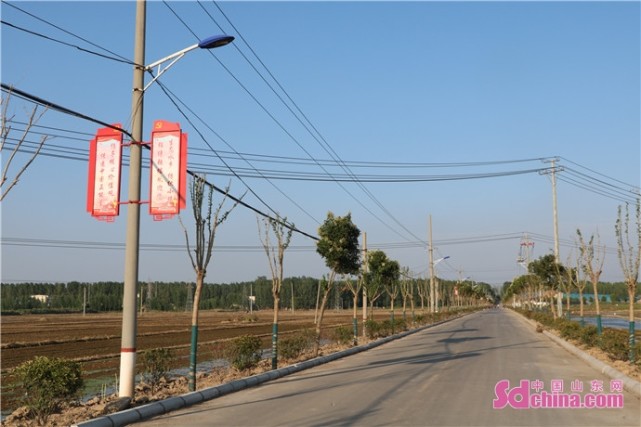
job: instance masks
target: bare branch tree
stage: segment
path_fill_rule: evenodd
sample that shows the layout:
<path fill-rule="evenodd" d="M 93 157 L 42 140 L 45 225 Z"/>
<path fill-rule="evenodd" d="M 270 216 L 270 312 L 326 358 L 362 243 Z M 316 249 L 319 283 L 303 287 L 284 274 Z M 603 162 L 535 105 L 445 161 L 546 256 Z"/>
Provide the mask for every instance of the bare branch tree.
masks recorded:
<path fill-rule="evenodd" d="M 29 142 L 26 139 L 32 128 L 41 118 L 47 110 L 47 108 L 38 113 L 38 106 L 34 107 L 29 116 L 29 118 L 24 130 L 19 138 L 9 138 L 13 131 L 12 124 L 15 115 L 9 116 L 10 92 L 7 96 L 0 99 L 0 104 L 2 111 L 0 138 L 0 151 L 9 150 L 11 153 L 8 158 L 4 163 L 0 177 L 0 201 L 3 201 L 10 191 L 18 182 L 21 176 L 32 163 L 40 152 L 45 142 L 48 138 L 48 135 L 43 135 L 31 153 L 31 157 L 23 164 L 19 166 L 15 175 L 12 179 L 8 176 L 10 167 L 15 159 L 18 152 L 22 151 L 27 152 L 30 151 L 22 146 Z"/>
<path fill-rule="evenodd" d="M 597 287 L 600 276 L 602 273 L 602 269 L 605 259 L 605 245 L 601 246 L 598 232 L 595 239 L 595 235 L 591 234 L 589 241 L 586 243 L 579 229 L 577 229 L 577 235 L 579 239 L 582 267 L 592 283 L 596 310 L 596 314 L 598 334 L 600 335 L 602 331 L 600 304 Z"/>
<path fill-rule="evenodd" d="M 269 218 L 263 218 L 263 228 L 264 234 L 261 238 L 261 242 L 267 256 L 272 276 L 272 293 L 274 301 L 274 306 L 272 336 L 272 369 L 277 369 L 278 341 L 278 317 L 279 311 L 280 293 L 283 280 L 283 274 L 284 254 L 290 243 L 293 231 L 293 226 L 287 226 L 287 219 L 277 216 L 277 219 Z M 270 229 L 276 238 L 276 246 L 272 245 L 270 239 Z M 257 218 L 259 237 L 261 236 L 261 220 Z"/>
<path fill-rule="evenodd" d="M 221 211 L 228 195 L 229 185 L 226 189 L 222 201 L 213 209 L 213 186 L 209 185 L 206 191 L 207 182 L 204 176 L 195 176 L 192 180 L 190 188 L 191 203 L 196 227 L 195 238 L 195 244 L 193 248 L 193 254 L 187 229 L 179 215 L 179 221 L 184 232 L 188 254 L 196 275 L 196 286 L 193 303 L 192 314 L 192 328 L 190 362 L 189 389 L 195 392 L 196 384 L 196 374 L 199 304 L 203 285 L 209 263 L 211 259 L 217 229 L 227 218 L 230 213 L 237 205 L 238 201 L 227 211 Z M 207 200 L 206 212 L 203 212 L 203 205 L 206 196 Z"/>
<path fill-rule="evenodd" d="M 414 298 L 413 285 L 414 281 L 410 275 L 410 271 L 408 267 L 403 267 L 401 274 L 400 290 L 402 295 L 403 305 L 402 309 L 403 313 L 403 319 L 406 320 L 406 312 L 407 302 L 409 299 L 411 308 L 412 318 L 412 322 L 416 321 L 415 320 L 415 315 Z"/>
<path fill-rule="evenodd" d="M 618 258 L 622 269 L 627 287 L 629 303 L 629 360 L 634 363 L 635 333 L 634 308 L 635 297 L 639 274 L 639 270 L 641 263 L 641 199 L 637 199 L 635 209 L 635 220 L 636 236 L 630 232 L 630 222 L 629 205 L 625 204 L 625 216 L 623 216 L 622 207 L 618 206 L 618 217 L 615 226 L 617 241 Z M 633 239 L 637 239 L 633 243 Z"/>

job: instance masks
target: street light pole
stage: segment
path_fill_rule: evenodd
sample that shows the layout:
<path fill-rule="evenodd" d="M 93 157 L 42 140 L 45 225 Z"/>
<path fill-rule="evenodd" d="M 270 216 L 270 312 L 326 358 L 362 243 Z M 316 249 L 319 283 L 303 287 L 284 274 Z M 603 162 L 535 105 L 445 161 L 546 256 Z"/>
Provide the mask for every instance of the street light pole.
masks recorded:
<path fill-rule="evenodd" d="M 142 140 L 144 70 L 145 56 L 146 0 L 137 0 L 134 57 L 133 91 L 132 96 L 132 122 L 129 170 L 127 224 L 125 248 L 125 262 L 123 304 L 123 317 L 122 328 L 119 396 L 133 398 L 135 383 L 136 342 L 137 319 L 136 292 L 138 273 L 140 206 L 141 166 L 142 148 L 140 144 Z"/>
<path fill-rule="evenodd" d="M 152 83 L 187 52 L 196 48 L 210 49 L 226 45 L 235 39 L 231 36 L 214 36 L 202 40 L 197 44 L 182 50 L 149 65 L 145 67 L 146 0 L 136 0 L 136 20 L 134 50 L 134 72 L 133 77 L 131 141 L 130 150 L 127 221 L 126 230 L 123 305 L 119 397 L 133 398 L 135 385 L 136 340 L 137 326 L 137 299 L 136 290 L 138 282 L 139 254 L 140 199 L 144 92 L 148 88 L 144 86 L 144 73 L 169 60 L 173 60 L 165 69 L 159 70 L 158 74 L 150 83 Z"/>

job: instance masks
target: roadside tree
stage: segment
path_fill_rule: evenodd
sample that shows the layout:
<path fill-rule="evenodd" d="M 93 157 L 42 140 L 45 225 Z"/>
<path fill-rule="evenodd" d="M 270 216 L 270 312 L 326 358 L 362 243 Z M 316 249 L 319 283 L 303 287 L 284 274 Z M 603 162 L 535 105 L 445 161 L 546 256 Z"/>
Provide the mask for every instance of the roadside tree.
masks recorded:
<path fill-rule="evenodd" d="M 641 199 L 637 199 L 635 207 L 635 220 L 633 226 L 635 230 L 630 232 L 630 220 L 629 205 L 625 204 L 625 215 L 621 206 L 618 207 L 618 215 L 615 227 L 617 242 L 618 258 L 623 272 L 628 293 L 629 309 L 629 360 L 634 363 L 635 357 L 635 330 L 634 305 L 641 261 Z"/>
<path fill-rule="evenodd" d="M 293 227 L 287 223 L 287 219 L 277 216 L 277 218 L 263 218 L 262 237 L 261 237 L 261 220 L 257 219 L 259 234 L 264 249 L 267 256 L 272 278 L 273 314 L 272 339 L 272 369 L 277 369 L 278 347 L 278 325 L 280 296 L 281 288 L 283 281 L 283 274 L 284 254 L 290 243 L 293 231 Z M 272 245 L 270 237 L 270 229 L 276 240 L 276 246 Z"/>
<path fill-rule="evenodd" d="M 350 275 L 358 273 L 360 266 L 360 253 L 358 242 L 360 230 L 353 224 L 349 213 L 343 217 L 335 216 L 332 212 L 328 212 L 326 220 L 319 228 L 318 232 L 317 253 L 323 257 L 327 266 L 330 270 L 328 278 L 323 284 L 323 295 L 316 324 L 316 340 L 313 354 L 318 354 L 323 316 L 329 294 L 333 287 L 336 275 Z"/>
<path fill-rule="evenodd" d="M 229 186 L 225 191 L 222 201 L 214 208 L 213 201 L 213 186 L 209 185 L 204 176 L 195 175 L 191 181 L 190 190 L 191 204 L 195 222 L 195 245 L 191 246 L 188 232 L 179 215 L 179 221 L 184 232 L 188 255 L 196 275 L 196 287 L 193 299 L 191 329 L 191 340 L 189 382 L 189 391 L 196 391 L 196 378 L 198 331 L 199 305 L 204 281 L 207 271 L 207 267 L 211 259 L 217 229 L 227 218 L 230 212 L 237 206 L 238 201 L 227 211 L 221 210 L 227 199 Z M 204 207 L 205 197 L 208 201 Z"/>
<path fill-rule="evenodd" d="M 0 151 L 10 153 L 5 158 L 0 178 L 0 201 L 3 201 L 10 191 L 18 183 L 21 176 L 32 163 L 40 152 L 45 142 L 48 138 L 48 135 L 41 136 L 39 142 L 31 142 L 27 141 L 27 137 L 47 110 L 45 109 L 39 112 L 37 106 L 33 108 L 25 124 L 23 129 L 17 130 L 13 128 L 15 115 L 9 112 L 11 93 L 10 90 L 5 97 L 0 98 L 0 107 L 2 111 L 0 138 Z M 9 175 L 10 170 L 16 159 L 16 155 L 20 152 L 31 154 L 21 165 L 17 165 L 15 173 L 12 179 Z M 15 137 L 11 136 L 15 130 L 19 134 Z"/>
<path fill-rule="evenodd" d="M 599 238 L 597 234 L 595 243 L 595 236 L 591 234 L 589 241 L 586 243 L 580 230 L 577 228 L 577 234 L 580 246 L 581 263 L 581 267 L 589 278 L 592 284 L 596 311 L 597 331 L 600 336 L 602 332 L 602 325 L 600 309 L 600 303 L 597 286 L 598 284 L 605 258 L 605 245 L 601 246 L 599 243 Z"/>

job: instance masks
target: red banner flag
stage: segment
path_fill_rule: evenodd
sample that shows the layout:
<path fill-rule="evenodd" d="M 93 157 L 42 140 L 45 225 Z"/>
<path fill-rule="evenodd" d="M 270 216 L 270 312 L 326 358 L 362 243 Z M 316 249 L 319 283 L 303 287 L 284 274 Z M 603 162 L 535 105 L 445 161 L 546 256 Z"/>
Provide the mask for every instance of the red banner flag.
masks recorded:
<path fill-rule="evenodd" d="M 187 154 L 187 134 L 183 134 L 178 123 L 156 120 L 154 124 L 151 141 L 150 194 L 150 214 L 157 220 L 167 219 L 180 212 L 186 205 L 186 176 Z"/>
<path fill-rule="evenodd" d="M 113 128 L 100 128 L 95 137 L 90 143 L 87 201 L 87 211 L 97 219 L 111 222 L 119 215 L 120 197 L 121 159 L 123 133 Z M 113 124 L 114 127 L 121 128 L 121 124 Z"/>

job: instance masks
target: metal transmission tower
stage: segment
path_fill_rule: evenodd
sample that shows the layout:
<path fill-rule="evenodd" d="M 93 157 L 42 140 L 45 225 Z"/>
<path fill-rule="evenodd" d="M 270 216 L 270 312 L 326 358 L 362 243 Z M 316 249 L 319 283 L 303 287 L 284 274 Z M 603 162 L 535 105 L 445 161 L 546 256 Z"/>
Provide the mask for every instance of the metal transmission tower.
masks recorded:
<path fill-rule="evenodd" d="M 520 246 L 519 254 L 517 258 L 517 263 L 524 268 L 527 272 L 534 246 L 534 242 L 530 241 L 527 233 L 525 233 L 521 239 Z"/>

